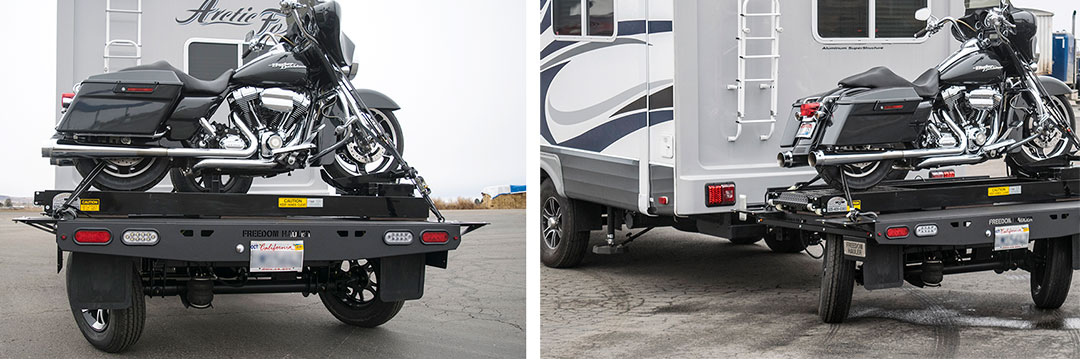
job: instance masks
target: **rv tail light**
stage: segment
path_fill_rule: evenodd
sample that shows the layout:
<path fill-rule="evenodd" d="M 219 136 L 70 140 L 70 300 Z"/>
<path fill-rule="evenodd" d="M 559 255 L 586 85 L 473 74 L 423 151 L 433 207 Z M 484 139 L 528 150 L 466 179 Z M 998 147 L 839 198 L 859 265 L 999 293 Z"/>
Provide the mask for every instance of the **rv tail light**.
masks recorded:
<path fill-rule="evenodd" d="M 75 242 L 79 244 L 106 244 L 111 241 L 111 235 L 109 231 L 105 230 L 80 230 L 75 232 Z"/>
<path fill-rule="evenodd" d="M 61 96 L 60 104 L 61 108 L 65 109 L 69 107 L 71 103 L 72 103 L 75 96 L 75 93 L 62 93 Z"/>
<path fill-rule="evenodd" d="M 815 102 L 813 103 L 805 103 L 800 106 L 800 115 L 805 118 L 806 117 L 813 117 L 818 111 L 820 107 L 820 103 Z"/>
<path fill-rule="evenodd" d="M 891 227 L 886 230 L 886 237 L 891 239 L 906 238 L 909 234 L 909 228 L 900 226 L 902 227 Z"/>
<path fill-rule="evenodd" d="M 711 207 L 727 205 L 733 205 L 736 201 L 735 183 L 720 183 L 718 184 L 706 184 L 706 206 Z"/>
<path fill-rule="evenodd" d="M 933 178 L 954 178 L 955 176 L 955 171 L 950 169 L 949 170 L 945 170 L 931 171 L 930 173 L 930 177 Z"/>
<path fill-rule="evenodd" d="M 421 239 L 424 244 L 444 244 L 449 241 L 449 236 L 448 232 L 440 231 L 428 231 L 421 234 Z"/>
<path fill-rule="evenodd" d="M 152 230 L 134 230 L 130 231 L 125 231 L 122 236 L 122 242 L 126 245 L 156 245 L 159 240 L 159 236 L 157 232 Z"/>
<path fill-rule="evenodd" d="M 391 245 L 407 245 L 412 243 L 413 239 L 413 233 L 406 231 L 391 231 L 385 233 L 384 238 L 384 243 Z"/>
<path fill-rule="evenodd" d="M 658 203 L 661 205 L 667 205 L 669 202 L 669 198 L 666 196 L 662 196 L 658 198 Z"/>

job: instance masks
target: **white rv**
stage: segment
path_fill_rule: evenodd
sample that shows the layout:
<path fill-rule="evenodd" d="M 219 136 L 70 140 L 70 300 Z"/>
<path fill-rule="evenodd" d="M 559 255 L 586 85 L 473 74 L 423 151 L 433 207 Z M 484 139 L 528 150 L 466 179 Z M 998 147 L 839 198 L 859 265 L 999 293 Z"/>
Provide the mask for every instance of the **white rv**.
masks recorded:
<path fill-rule="evenodd" d="M 928 6 L 936 17 L 965 15 L 965 2 L 936 0 L 731 0 L 544 0 L 541 9 L 541 183 L 559 195 L 540 198 L 546 206 L 549 199 L 564 207 L 561 212 L 544 207 L 545 255 L 580 251 L 585 245 L 566 250 L 567 243 L 578 243 L 584 231 L 602 228 L 602 213 L 613 214 L 616 225 L 626 222 L 664 223 L 739 240 L 742 235 L 760 239 L 763 228 L 741 228 L 731 214 L 736 207 L 763 202 L 766 188 L 787 186 L 813 178 L 814 169 L 781 169 L 775 160 L 793 100 L 833 88 L 841 78 L 882 65 L 910 79 L 939 63 L 959 45 L 947 34 L 926 38 L 912 36 L 926 25 L 914 19 L 915 10 Z M 574 265 L 569 261 L 547 265 Z"/>
<path fill-rule="evenodd" d="M 211 81 L 229 69 L 237 69 L 242 63 L 243 43 L 246 32 L 253 31 L 258 35 L 265 33 L 284 33 L 286 29 L 285 19 L 280 12 L 280 0 L 59 0 L 58 11 L 56 96 L 73 91 L 73 87 L 91 75 L 119 70 L 127 67 L 164 60 L 197 78 Z M 325 194 L 331 190 L 320 178 L 319 170 L 309 168 L 270 178 L 256 178 L 250 193 L 306 193 Z M 55 189 L 72 189 L 82 178 L 72 166 L 56 168 Z M 172 187 L 167 178 L 154 189 L 168 192 Z M 213 118 L 223 122 L 228 110 L 225 106 Z M 60 118 L 59 107 L 56 119 Z"/>

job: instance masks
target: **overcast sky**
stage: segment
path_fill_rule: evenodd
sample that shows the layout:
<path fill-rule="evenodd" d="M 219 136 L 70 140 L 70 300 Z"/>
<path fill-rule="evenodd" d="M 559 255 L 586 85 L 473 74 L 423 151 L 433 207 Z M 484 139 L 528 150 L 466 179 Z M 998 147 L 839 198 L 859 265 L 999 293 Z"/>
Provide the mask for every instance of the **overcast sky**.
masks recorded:
<path fill-rule="evenodd" d="M 358 87 L 376 89 L 391 96 L 404 108 L 397 113 L 406 141 L 406 159 L 422 173 L 439 197 L 478 196 L 482 187 L 501 184 L 523 184 L 526 172 L 522 161 L 525 155 L 524 103 L 525 57 L 523 20 L 525 12 L 525 2 L 500 0 L 420 1 L 350 1 L 343 1 L 344 31 L 359 45 L 355 60 L 363 65 L 355 82 Z M 56 3 L 51 1 L 5 3 L 8 14 L 34 14 L 30 16 L 8 16 L 0 25 L 9 52 L 0 59 L 0 74 L 5 81 L 0 88 L 3 109 L 0 113 L 0 151 L 3 155 L 4 176 L 0 180 L 0 195 L 29 196 L 36 190 L 49 189 L 53 182 L 53 170 L 40 154 L 40 145 L 53 134 L 54 112 L 58 102 L 55 86 L 56 50 Z"/>

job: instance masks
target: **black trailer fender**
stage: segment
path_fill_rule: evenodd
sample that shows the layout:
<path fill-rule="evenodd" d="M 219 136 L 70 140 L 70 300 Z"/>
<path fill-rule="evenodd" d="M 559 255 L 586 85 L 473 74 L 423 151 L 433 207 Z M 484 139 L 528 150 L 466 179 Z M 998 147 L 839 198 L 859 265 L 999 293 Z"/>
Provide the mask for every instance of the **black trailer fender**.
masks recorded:
<path fill-rule="evenodd" d="M 71 308 L 102 309 L 126 309 L 132 305 L 132 278 L 136 259 L 129 257 L 78 252 L 69 254 L 69 262 L 67 267 L 66 284 Z"/>
<path fill-rule="evenodd" d="M 370 108 L 387 109 L 385 110 L 395 111 L 400 109 L 399 105 L 389 97 L 377 91 L 369 89 L 357 89 L 353 92 Z"/>
<path fill-rule="evenodd" d="M 1049 76 L 1039 76 L 1040 82 L 1050 96 L 1067 95 L 1072 93 L 1072 89 L 1066 84 L 1060 80 L 1056 78 Z"/>

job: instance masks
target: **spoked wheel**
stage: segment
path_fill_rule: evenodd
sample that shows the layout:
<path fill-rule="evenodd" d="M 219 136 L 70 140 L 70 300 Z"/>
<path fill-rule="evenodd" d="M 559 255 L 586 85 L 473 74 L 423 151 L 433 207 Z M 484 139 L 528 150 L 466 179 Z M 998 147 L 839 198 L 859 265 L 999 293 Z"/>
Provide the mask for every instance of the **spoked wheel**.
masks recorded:
<path fill-rule="evenodd" d="M 144 191 L 151 188 L 161 181 L 165 175 L 169 171 L 170 163 L 169 159 L 160 157 L 142 157 L 140 158 L 122 158 L 102 159 L 106 164 L 102 172 L 96 177 L 93 186 L 101 190 L 110 191 Z M 75 168 L 84 177 L 91 173 L 97 164 L 99 160 L 83 159 L 78 159 Z"/>
<path fill-rule="evenodd" d="M 354 141 L 342 147 L 334 156 L 334 163 L 323 168 L 334 178 L 352 177 L 394 170 L 398 168 L 399 159 L 386 150 L 375 144 L 367 144 Z M 404 152 L 404 140 L 399 122 L 391 110 L 379 109 L 370 109 L 375 121 L 395 146 L 399 155 Z"/>
<path fill-rule="evenodd" d="M 541 199 L 542 203 L 541 214 L 541 260 L 544 265 L 555 268 L 565 268 L 577 266 L 584 257 L 588 245 L 589 231 L 574 231 L 574 210 L 571 199 L 559 195 L 550 179 L 544 179 L 541 184 Z"/>
<path fill-rule="evenodd" d="M 178 192 L 211 192 L 211 186 L 207 181 L 208 179 L 200 173 L 196 173 L 187 169 L 175 168 L 170 171 L 170 178 L 174 188 Z M 253 181 L 252 177 L 242 176 L 238 176 L 222 175 L 220 179 L 219 193 L 247 193 L 251 186 Z"/>
<path fill-rule="evenodd" d="M 1033 262 L 1030 269 L 1030 283 L 1032 299 L 1037 307 L 1043 309 L 1055 309 L 1061 307 L 1067 298 L 1070 289 L 1072 278 L 1072 241 L 1070 237 L 1061 238 L 1041 239 L 1035 241 L 1034 250 L 1031 254 Z"/>
<path fill-rule="evenodd" d="M 1014 171 L 1025 177 L 1035 177 L 1038 170 L 1032 165 L 1036 162 L 1052 159 L 1067 154 L 1071 151 L 1076 152 L 1075 148 L 1070 145 L 1069 136 L 1064 130 L 1050 122 L 1066 123 L 1074 132 L 1076 128 L 1076 119 L 1068 99 L 1063 95 L 1046 98 L 1048 110 L 1054 121 L 1047 121 L 1041 124 L 1036 115 L 1029 116 L 1025 121 L 1023 137 L 1026 138 L 1036 133 L 1041 133 L 1038 137 L 1021 146 L 1021 150 L 1010 154 L 1006 157 L 1006 164 Z"/>
<path fill-rule="evenodd" d="M 96 348 L 105 352 L 114 353 L 122 352 L 137 342 L 144 328 L 145 320 L 145 300 L 140 276 L 135 272 L 131 286 L 132 294 L 132 306 L 125 309 L 101 309 L 71 308 L 77 326 L 87 341 Z M 72 253 L 68 259 L 70 265 L 72 258 L 80 253 Z"/>
<path fill-rule="evenodd" d="M 834 166 L 828 166 L 824 165 L 815 167 L 823 180 L 832 187 L 843 191 L 845 179 L 849 189 L 854 190 L 863 190 L 868 189 L 889 178 L 895 160 L 883 160 L 877 161 L 847 164 Z M 847 178 L 840 178 L 842 173 Z"/>
<path fill-rule="evenodd" d="M 356 260 L 352 261 L 344 261 L 337 265 L 332 266 L 330 275 L 332 280 L 339 280 L 339 286 L 319 292 L 320 299 L 331 314 L 344 323 L 355 326 L 371 328 L 381 325 L 392 319 L 402 309 L 403 301 L 385 302 L 379 298 L 378 265 L 377 260 Z"/>

